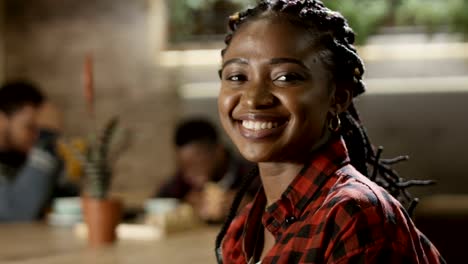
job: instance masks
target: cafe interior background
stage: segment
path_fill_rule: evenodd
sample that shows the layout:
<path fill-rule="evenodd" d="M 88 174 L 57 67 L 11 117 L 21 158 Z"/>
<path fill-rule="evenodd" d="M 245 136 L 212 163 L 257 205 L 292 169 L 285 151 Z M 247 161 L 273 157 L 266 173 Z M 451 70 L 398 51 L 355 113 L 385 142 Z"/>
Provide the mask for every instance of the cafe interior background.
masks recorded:
<path fill-rule="evenodd" d="M 102 123 L 115 115 L 120 116 L 122 125 L 132 132 L 131 146 L 116 165 L 111 191 L 123 199 L 128 207 L 141 207 L 156 189 L 175 169 L 172 140 L 175 124 L 184 117 L 204 116 L 218 124 L 216 98 L 219 87 L 217 72 L 219 66 L 227 16 L 252 2 L 247 0 L 100 0 L 90 1 L 62 0 L 0 0 L 0 80 L 26 78 L 37 82 L 53 102 L 63 111 L 65 131 L 64 137 L 81 137 L 89 133 L 89 123 L 83 91 L 83 66 L 86 57 L 92 57 L 97 123 Z M 437 180 L 437 185 L 412 189 L 413 195 L 422 198 L 416 212 L 416 222 L 443 253 L 455 259 L 462 248 L 466 248 L 468 232 L 468 178 L 466 167 L 468 163 L 468 123 L 466 117 L 468 113 L 468 2 L 461 0 L 337 0 L 325 2 L 343 12 L 358 35 L 358 49 L 366 64 L 367 93 L 359 99 L 358 105 L 374 144 L 385 146 L 384 156 L 408 154 L 412 159 L 397 166 L 402 177 Z M 206 255 L 210 255 L 212 241 L 208 241 Z M 8 254 L 0 249 L 0 259 Z"/>

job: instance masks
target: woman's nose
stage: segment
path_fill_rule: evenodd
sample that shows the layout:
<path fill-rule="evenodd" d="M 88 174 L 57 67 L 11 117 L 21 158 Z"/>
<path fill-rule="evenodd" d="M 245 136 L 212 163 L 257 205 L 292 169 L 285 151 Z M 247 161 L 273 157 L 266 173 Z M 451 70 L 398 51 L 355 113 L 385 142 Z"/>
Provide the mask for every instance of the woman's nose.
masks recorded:
<path fill-rule="evenodd" d="M 268 84 L 259 81 L 257 82 L 252 82 L 247 88 L 244 93 L 242 98 L 245 104 L 250 108 L 256 109 L 259 108 L 267 108 L 273 106 L 275 103 L 276 98 L 271 92 L 271 90 Z"/>

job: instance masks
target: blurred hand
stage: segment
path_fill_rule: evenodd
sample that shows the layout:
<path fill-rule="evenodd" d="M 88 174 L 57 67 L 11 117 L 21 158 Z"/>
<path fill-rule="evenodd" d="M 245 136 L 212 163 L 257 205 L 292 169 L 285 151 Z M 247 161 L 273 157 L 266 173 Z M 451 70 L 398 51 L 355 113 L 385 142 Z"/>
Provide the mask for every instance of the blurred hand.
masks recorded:
<path fill-rule="evenodd" d="M 46 102 L 40 107 L 37 119 L 37 124 L 40 129 L 44 129 L 51 130 L 55 132 L 62 132 L 63 128 L 63 119 L 62 114 L 56 106 L 49 102 Z"/>
<path fill-rule="evenodd" d="M 199 212 L 201 218 L 206 221 L 212 221 L 216 222 L 221 221 L 226 217 L 234 196 L 234 193 L 226 190 L 215 183 L 208 182 L 205 186 L 203 191 L 202 200 Z"/>

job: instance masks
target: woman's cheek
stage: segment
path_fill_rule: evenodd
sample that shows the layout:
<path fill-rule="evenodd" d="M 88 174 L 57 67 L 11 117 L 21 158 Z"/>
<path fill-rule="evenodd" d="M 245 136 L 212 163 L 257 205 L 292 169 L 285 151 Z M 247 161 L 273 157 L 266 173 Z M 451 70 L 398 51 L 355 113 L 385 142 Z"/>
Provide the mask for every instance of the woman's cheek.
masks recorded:
<path fill-rule="evenodd" d="M 231 90 L 221 88 L 221 90 L 218 99 L 218 110 L 221 119 L 228 118 L 230 118 L 231 113 L 239 100 L 238 99 L 240 96 L 234 91 L 229 91 Z"/>

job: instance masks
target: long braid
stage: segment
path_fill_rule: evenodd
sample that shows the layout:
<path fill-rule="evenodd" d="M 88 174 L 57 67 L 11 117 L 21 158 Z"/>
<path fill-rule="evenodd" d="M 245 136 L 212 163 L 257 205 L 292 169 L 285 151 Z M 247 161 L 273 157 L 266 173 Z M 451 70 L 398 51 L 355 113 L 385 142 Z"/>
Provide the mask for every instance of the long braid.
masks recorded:
<path fill-rule="evenodd" d="M 310 28 L 319 33 L 317 37 L 319 43 L 323 44 L 323 49 L 330 51 L 320 54 L 323 63 L 331 71 L 338 89 L 349 89 L 354 97 L 364 93 L 365 85 L 362 79 L 365 70 L 364 65 L 354 46 L 355 35 L 344 17 L 339 13 L 331 10 L 324 6 L 320 0 L 262 0 L 254 7 L 230 16 L 228 25 L 230 32 L 225 39 L 226 47 L 220 52 L 223 57 L 236 31 L 245 23 L 265 15 L 274 14 L 283 14 L 293 23 L 303 27 Z M 351 163 L 357 170 L 384 188 L 402 203 L 408 205 L 407 212 L 411 215 L 418 201 L 417 198 L 412 198 L 407 189 L 412 186 L 432 184 L 434 181 L 404 180 L 390 165 L 407 160 L 408 156 L 401 156 L 390 159 L 381 159 L 383 148 L 374 149 L 370 141 L 365 128 L 353 103 L 350 107 L 338 117 L 343 121 L 339 132 L 344 139 L 349 152 Z M 251 181 L 258 173 L 258 168 L 245 177 L 242 186 L 235 198 L 228 216 L 216 240 L 216 252 L 218 263 L 222 263 L 221 248 L 222 240 L 235 216 L 243 196 Z"/>
<path fill-rule="evenodd" d="M 228 214 L 225 221 L 222 226 L 221 229 L 216 238 L 215 245 L 216 252 L 216 256 L 218 263 L 222 263 L 222 259 L 221 244 L 224 237 L 231 223 L 236 215 L 243 198 L 253 180 L 257 177 L 259 173 L 258 166 L 253 167 L 249 172 L 243 179 L 241 185 L 238 191 L 235 196 Z"/>

